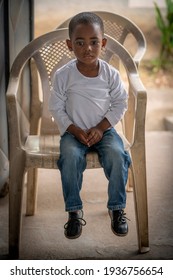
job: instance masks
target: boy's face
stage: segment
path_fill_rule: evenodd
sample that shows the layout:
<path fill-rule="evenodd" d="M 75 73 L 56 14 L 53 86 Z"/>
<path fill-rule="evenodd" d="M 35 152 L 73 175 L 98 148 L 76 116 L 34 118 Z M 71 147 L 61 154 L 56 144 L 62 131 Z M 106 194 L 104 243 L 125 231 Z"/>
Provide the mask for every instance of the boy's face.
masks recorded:
<path fill-rule="evenodd" d="M 103 38 L 102 33 L 98 24 L 80 24 L 78 25 L 77 25 L 72 35 L 72 36 L 71 40 L 67 40 L 67 45 L 70 50 L 73 51 L 78 61 L 84 64 L 90 65 L 94 64 L 97 60 L 101 52 L 102 46 L 103 48 L 106 44 L 107 39 Z"/>

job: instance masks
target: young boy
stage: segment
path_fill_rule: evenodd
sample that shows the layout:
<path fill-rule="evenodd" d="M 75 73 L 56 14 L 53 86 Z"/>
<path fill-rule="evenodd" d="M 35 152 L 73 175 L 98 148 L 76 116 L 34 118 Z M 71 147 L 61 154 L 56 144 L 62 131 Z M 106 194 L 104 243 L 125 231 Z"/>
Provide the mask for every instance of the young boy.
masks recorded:
<path fill-rule="evenodd" d="M 120 137 L 115 130 L 114 127 L 122 118 L 127 108 L 127 95 L 117 70 L 99 58 L 101 51 L 106 45 L 107 40 L 104 37 L 104 27 L 101 18 L 90 12 L 84 12 L 78 14 L 72 18 L 69 24 L 69 40 L 66 41 L 69 50 L 74 52 L 76 58 L 57 70 L 54 77 L 53 89 L 50 96 L 49 109 L 57 124 L 61 135 L 60 148 L 60 158 L 57 163 L 61 174 L 63 193 L 65 204 L 65 210 L 68 211 L 68 221 L 65 225 L 65 236 L 71 239 L 79 237 L 82 231 L 82 226 L 87 223 L 83 219 L 82 203 L 80 193 L 82 186 L 83 173 L 86 167 L 86 154 L 91 150 L 96 150 L 108 181 L 108 200 L 107 205 L 111 221 L 111 227 L 113 232 L 117 235 L 123 236 L 128 233 L 128 227 L 124 211 L 126 204 L 126 193 L 125 188 L 128 176 L 128 168 L 130 164 L 130 158 L 128 153 L 124 149 L 123 143 Z"/>

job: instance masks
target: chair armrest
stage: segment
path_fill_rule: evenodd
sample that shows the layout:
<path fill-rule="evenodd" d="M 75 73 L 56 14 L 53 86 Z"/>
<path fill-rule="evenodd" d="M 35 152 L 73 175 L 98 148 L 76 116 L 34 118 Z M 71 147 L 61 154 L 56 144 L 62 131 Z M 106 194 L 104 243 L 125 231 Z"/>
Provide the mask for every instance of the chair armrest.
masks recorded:
<path fill-rule="evenodd" d="M 7 105 L 9 133 L 10 139 L 10 150 L 16 149 L 18 147 L 22 148 L 27 137 L 29 132 L 29 122 L 22 107 L 21 106 L 18 100 L 19 82 L 19 77 L 15 77 L 15 78 L 11 75 L 8 86 L 6 95 Z"/>
<path fill-rule="evenodd" d="M 130 27 L 132 28 L 131 32 L 132 32 L 135 38 L 138 45 L 137 51 L 136 52 L 133 56 L 133 60 L 135 61 L 137 68 L 139 65 L 139 64 L 143 57 L 146 51 L 146 44 L 147 46 L 146 40 L 143 34 L 137 26 L 136 26 L 134 30 L 134 27 Z"/>
<path fill-rule="evenodd" d="M 146 49 L 144 45 L 143 47 L 141 46 L 137 51 L 134 56 L 133 58 L 135 63 L 138 68 L 140 63 L 140 62 L 142 59 L 146 51 Z"/>
<path fill-rule="evenodd" d="M 138 74 L 132 74 L 130 75 L 129 76 L 129 83 L 136 100 L 135 112 L 134 129 L 134 135 L 133 139 L 132 146 L 137 145 L 140 143 L 143 143 L 145 140 L 145 123 L 146 111 L 147 97 L 147 93 L 145 88 Z"/>

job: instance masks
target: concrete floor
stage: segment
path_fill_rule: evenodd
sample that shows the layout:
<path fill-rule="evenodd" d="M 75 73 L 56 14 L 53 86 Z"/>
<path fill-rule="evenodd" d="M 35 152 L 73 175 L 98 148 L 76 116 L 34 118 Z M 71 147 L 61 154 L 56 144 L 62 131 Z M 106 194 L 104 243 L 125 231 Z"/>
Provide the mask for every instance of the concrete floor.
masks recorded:
<path fill-rule="evenodd" d="M 75 240 L 69 240 L 64 237 L 64 231 L 63 227 L 66 221 L 67 216 L 64 210 L 64 205 L 62 197 L 60 174 L 58 170 L 39 170 L 39 181 L 38 204 L 36 216 L 31 217 L 25 217 L 25 198 L 23 205 L 23 217 L 20 259 L 120 259 L 173 259 L 173 235 L 172 231 L 173 227 L 173 174 L 172 170 L 173 162 L 173 152 L 172 148 L 173 140 L 173 132 L 147 132 L 146 139 L 147 161 L 148 197 L 149 213 L 150 252 L 143 254 L 138 254 L 136 229 L 134 209 L 133 193 L 127 193 L 127 205 L 126 212 L 129 219 L 129 234 L 125 237 L 118 237 L 113 234 L 110 228 L 110 221 L 108 216 L 106 207 L 107 195 L 107 181 L 103 173 L 102 169 L 88 170 L 85 171 L 82 195 L 84 203 L 84 211 L 87 224 L 83 229 L 82 236 Z M 7 244 L 8 240 L 8 197 L 0 200 L 0 258 L 4 259 L 8 258 L 8 248 Z"/>

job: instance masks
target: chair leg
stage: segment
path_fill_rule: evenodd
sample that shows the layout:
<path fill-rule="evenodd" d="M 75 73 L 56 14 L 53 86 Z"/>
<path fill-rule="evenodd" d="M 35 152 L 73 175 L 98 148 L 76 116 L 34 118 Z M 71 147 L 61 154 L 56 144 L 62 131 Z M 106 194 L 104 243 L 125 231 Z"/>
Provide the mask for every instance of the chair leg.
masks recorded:
<path fill-rule="evenodd" d="M 133 192 L 134 183 L 133 176 L 131 168 L 129 170 L 128 179 L 126 187 L 126 191 L 129 192 Z"/>
<path fill-rule="evenodd" d="M 19 258 L 19 254 L 20 240 L 21 232 L 22 212 L 22 208 L 23 186 L 24 181 L 25 165 L 24 158 L 23 154 L 15 157 L 15 160 L 11 160 L 10 163 L 9 185 L 9 256 L 11 259 L 15 259 Z M 20 165 L 15 163 L 17 162 L 21 164 Z"/>
<path fill-rule="evenodd" d="M 26 210 L 26 214 L 27 216 L 31 216 L 35 214 L 36 209 L 37 195 L 37 185 L 38 169 L 36 168 L 32 169 L 29 169 L 27 173 L 27 193 Z"/>
<path fill-rule="evenodd" d="M 147 192 L 147 188 L 146 171 L 145 152 L 142 146 L 140 149 L 140 144 L 138 147 L 131 151 L 132 155 L 132 164 L 134 179 L 135 184 L 134 185 L 134 197 L 135 203 L 136 217 L 137 227 L 138 237 L 138 241 L 139 249 L 140 253 L 145 253 L 149 251 L 150 250 L 149 245 L 149 239 L 148 218 L 148 213 Z"/>
<path fill-rule="evenodd" d="M 133 142 L 133 135 L 134 127 L 135 111 L 135 99 L 133 93 L 133 92 L 130 87 L 129 89 L 129 93 L 128 104 L 128 110 L 125 115 L 124 120 L 124 130 L 126 139 L 131 143 Z"/>

